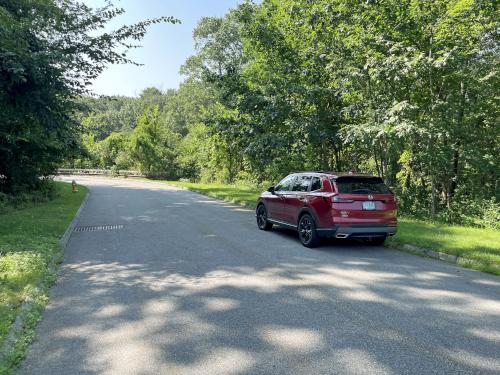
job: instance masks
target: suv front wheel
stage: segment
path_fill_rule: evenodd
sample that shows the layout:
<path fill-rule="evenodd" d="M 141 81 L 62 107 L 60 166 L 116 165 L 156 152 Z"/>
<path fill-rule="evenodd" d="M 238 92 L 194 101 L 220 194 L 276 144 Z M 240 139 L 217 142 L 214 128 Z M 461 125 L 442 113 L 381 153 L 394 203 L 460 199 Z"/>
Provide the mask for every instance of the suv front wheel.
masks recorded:
<path fill-rule="evenodd" d="M 267 218 L 267 212 L 266 208 L 264 204 L 260 204 L 257 208 L 256 213 L 256 218 L 259 230 L 264 230 L 266 231 L 271 229 L 273 225 L 273 224 L 268 221 Z"/>
<path fill-rule="evenodd" d="M 310 214 L 304 214 L 300 219 L 298 225 L 298 232 L 301 243 L 305 246 L 310 248 L 315 247 L 319 245 L 320 239 L 317 233 L 315 225 L 314 220 Z"/>

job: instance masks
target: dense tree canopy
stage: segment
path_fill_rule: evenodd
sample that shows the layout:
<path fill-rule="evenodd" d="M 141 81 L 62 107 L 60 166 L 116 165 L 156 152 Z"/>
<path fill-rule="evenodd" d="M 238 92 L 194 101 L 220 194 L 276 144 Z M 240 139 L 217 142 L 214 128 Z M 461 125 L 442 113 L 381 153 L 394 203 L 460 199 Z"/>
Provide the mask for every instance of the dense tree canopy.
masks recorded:
<path fill-rule="evenodd" d="M 275 182 L 292 170 L 353 170 L 380 175 L 396 191 L 403 213 L 417 215 L 434 215 L 449 221 L 486 225 L 498 223 L 500 132 L 499 115 L 499 13 L 495 0 L 396 0 L 374 1 L 342 0 L 265 0 L 258 4 L 248 1 L 229 11 L 224 17 L 203 17 L 193 33 L 197 54 L 187 59 L 181 70 L 186 78 L 179 88 L 165 91 L 147 87 L 137 98 L 73 98 L 85 89 L 77 83 L 86 82 L 100 72 L 105 63 L 126 61 L 112 48 L 128 39 L 142 36 L 148 23 L 123 29 L 111 35 L 90 38 L 87 34 L 114 16 L 115 9 L 91 10 L 68 1 L 48 2 L 58 9 L 55 15 L 63 20 L 55 26 L 48 19 L 30 27 L 29 13 L 21 13 L 29 22 L 16 23 L 19 16 L 13 3 L 2 1 L 1 22 L 2 93 L 0 99 L 4 118 L 0 135 L 1 174 L 14 179 L 18 164 L 30 167 L 34 155 L 50 153 L 49 166 L 34 175 L 51 170 L 68 151 L 80 145 L 83 151 L 65 160 L 66 165 L 141 170 L 149 175 L 207 181 L 240 182 L 256 184 Z M 44 32 L 35 35 L 32 28 L 42 26 L 69 38 L 44 38 Z M 61 64 L 47 64 L 47 75 L 35 67 L 63 54 Z M 25 44 L 13 43 L 14 31 L 26 33 Z M 69 115 L 75 105 L 85 106 L 74 117 Z M 75 118 L 83 132 L 76 138 Z M 13 146 L 26 151 L 12 153 Z M 23 59 L 31 61 L 24 68 Z"/>
<path fill-rule="evenodd" d="M 122 27 L 112 32 L 102 32 L 103 27 L 112 19 L 122 13 L 123 9 L 115 8 L 110 4 L 98 9 L 93 9 L 80 2 L 69 0 L 0 0 L 0 189 L 9 192 L 36 186 L 42 177 L 53 173 L 62 160 L 78 150 L 80 134 L 79 124 L 72 116 L 77 107 L 76 98 L 87 92 L 87 86 L 109 63 L 134 63 L 127 58 L 126 51 L 145 35 L 147 27 L 152 23 L 177 21 L 169 16 L 141 22 L 134 25 Z"/>

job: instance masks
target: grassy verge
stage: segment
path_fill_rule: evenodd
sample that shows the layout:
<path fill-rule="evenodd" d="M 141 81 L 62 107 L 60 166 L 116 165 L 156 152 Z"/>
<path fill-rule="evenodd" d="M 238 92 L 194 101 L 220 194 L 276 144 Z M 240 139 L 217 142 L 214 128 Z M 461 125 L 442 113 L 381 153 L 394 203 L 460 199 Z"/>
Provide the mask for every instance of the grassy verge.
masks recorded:
<path fill-rule="evenodd" d="M 398 234 L 389 240 L 389 244 L 397 245 L 409 244 L 436 251 L 456 255 L 477 261 L 466 266 L 480 270 L 500 275 L 500 230 L 455 226 L 404 218 L 399 218 Z M 177 181 L 162 181 L 171 185 L 182 187 L 210 196 L 254 208 L 260 191 L 252 187 L 234 185 L 193 183 Z"/>
<path fill-rule="evenodd" d="M 0 374 L 11 374 L 15 366 L 23 358 L 26 348 L 34 335 L 34 328 L 48 299 L 47 295 L 48 289 L 55 279 L 55 270 L 50 266 L 62 261 L 62 251 L 59 240 L 74 216 L 87 192 L 87 188 L 79 186 L 78 193 L 72 193 L 70 185 L 55 181 L 56 197 L 48 202 L 27 204 L 20 209 L 11 209 L 0 215 L 0 348 L 5 349 L 5 344 L 9 331 L 17 316 L 21 314 L 23 318 L 22 330 L 12 340 L 13 345 L 9 345 L 8 351 L 0 353 Z M 22 303 L 30 302 L 21 309 Z"/>
<path fill-rule="evenodd" d="M 473 260 L 477 262 L 468 266 L 476 269 L 500 275 L 500 231 L 494 229 L 476 228 L 470 227 L 449 225 L 404 218 L 400 218 L 398 225 L 398 234 L 390 239 L 389 243 L 394 245 L 411 244 L 416 246 L 462 257 Z"/>
<path fill-rule="evenodd" d="M 160 181 L 174 186 L 178 186 L 209 196 L 221 199 L 233 203 L 242 205 L 253 208 L 256 208 L 256 202 L 261 192 L 254 187 L 250 187 L 238 185 L 231 185 L 212 183 L 208 184 L 177 181 Z"/>

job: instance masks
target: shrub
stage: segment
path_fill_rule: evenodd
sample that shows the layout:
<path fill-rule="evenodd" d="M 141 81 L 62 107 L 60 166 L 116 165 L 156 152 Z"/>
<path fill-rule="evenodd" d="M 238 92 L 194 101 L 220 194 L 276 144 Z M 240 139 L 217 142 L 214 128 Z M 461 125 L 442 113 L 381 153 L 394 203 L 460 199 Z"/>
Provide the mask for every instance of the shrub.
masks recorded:
<path fill-rule="evenodd" d="M 474 199 L 461 195 L 457 195 L 451 204 L 449 209 L 444 210 L 438 215 L 438 219 L 447 223 L 496 229 L 500 229 L 500 204 L 496 202 L 495 198 L 487 199 Z"/>
<path fill-rule="evenodd" d="M 30 189 L 17 191 L 16 194 L 9 194 L 0 192 L 0 213 L 4 213 L 12 209 L 18 209 L 32 203 L 37 203 L 46 202 L 55 198 L 59 193 L 55 186 L 51 180 L 42 180 L 38 185 L 36 190 Z"/>

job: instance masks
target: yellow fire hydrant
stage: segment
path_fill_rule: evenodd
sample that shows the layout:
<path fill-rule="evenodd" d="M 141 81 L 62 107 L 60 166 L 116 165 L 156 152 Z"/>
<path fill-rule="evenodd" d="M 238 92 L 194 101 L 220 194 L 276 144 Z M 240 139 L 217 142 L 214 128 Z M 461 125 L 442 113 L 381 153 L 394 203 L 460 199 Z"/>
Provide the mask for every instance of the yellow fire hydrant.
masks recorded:
<path fill-rule="evenodd" d="M 75 193 L 78 191 L 76 181 L 74 180 L 72 180 L 72 192 Z"/>

